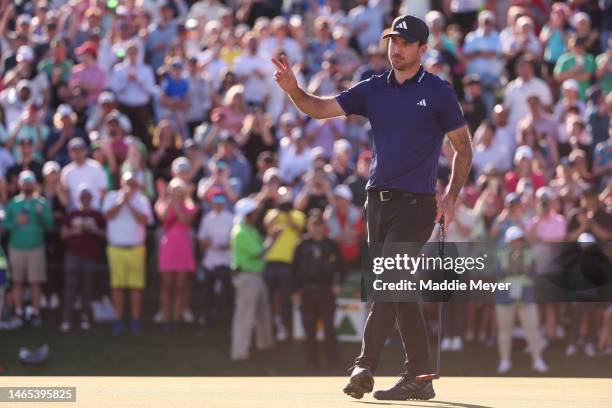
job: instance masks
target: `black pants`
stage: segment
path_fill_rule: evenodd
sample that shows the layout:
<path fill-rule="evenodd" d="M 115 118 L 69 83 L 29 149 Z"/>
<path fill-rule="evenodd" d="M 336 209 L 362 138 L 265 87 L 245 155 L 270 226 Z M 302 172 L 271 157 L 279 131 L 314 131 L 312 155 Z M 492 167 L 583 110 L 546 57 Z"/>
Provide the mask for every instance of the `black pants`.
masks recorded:
<path fill-rule="evenodd" d="M 130 119 L 132 127 L 132 134 L 139 139 L 146 145 L 148 149 L 152 149 L 151 135 L 149 131 L 149 125 L 151 124 L 153 116 L 149 105 L 135 106 L 129 106 L 122 104 L 118 104 L 119 111 L 124 114 Z"/>
<path fill-rule="evenodd" d="M 355 361 L 356 365 L 369 368 L 375 372 L 383 346 L 397 323 L 405 353 L 405 369 L 407 374 L 412 375 L 430 373 L 430 352 L 426 327 L 421 304 L 417 302 L 385 302 L 373 301 L 365 326 L 361 353 Z M 371 256 L 394 256 L 395 244 L 402 242 L 416 244 L 420 249 L 429 238 L 433 230 L 437 206 L 435 196 L 423 195 L 413 198 L 405 198 L 382 202 L 371 192 L 365 205 L 368 235 L 368 244 Z M 382 253 L 371 253 L 380 251 L 382 243 Z"/>
<path fill-rule="evenodd" d="M 210 325 L 214 321 L 213 314 L 213 309 L 216 313 L 216 318 L 220 321 L 226 323 L 230 322 L 233 314 L 234 294 L 234 289 L 231 278 L 231 270 L 229 266 L 219 266 L 205 272 L 204 284 L 203 311 L 205 323 Z M 221 285 L 221 292 L 218 298 L 215 293 L 215 287 L 218 281 Z"/>
<path fill-rule="evenodd" d="M 317 365 L 319 360 L 317 351 L 318 343 L 316 336 L 317 328 L 317 322 L 320 318 L 323 322 L 325 338 L 324 343 L 327 365 L 333 365 L 338 362 L 338 345 L 334 323 L 334 319 L 336 304 L 336 300 L 331 288 L 319 287 L 311 289 L 305 289 L 301 291 L 301 316 L 306 338 L 306 343 L 305 341 L 307 362 Z"/>

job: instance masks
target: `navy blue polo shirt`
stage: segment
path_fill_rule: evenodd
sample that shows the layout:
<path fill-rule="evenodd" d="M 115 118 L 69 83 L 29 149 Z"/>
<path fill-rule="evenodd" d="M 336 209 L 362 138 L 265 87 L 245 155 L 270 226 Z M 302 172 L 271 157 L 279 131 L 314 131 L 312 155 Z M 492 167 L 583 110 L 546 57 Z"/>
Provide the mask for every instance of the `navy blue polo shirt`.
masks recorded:
<path fill-rule="evenodd" d="M 450 84 L 437 76 L 426 71 L 421 67 L 415 76 L 400 85 L 396 80 L 392 70 L 369 78 L 340 93 L 336 98 L 346 115 L 360 115 L 369 118 L 373 134 L 372 159 L 369 179 L 366 189 L 371 190 L 391 189 L 416 193 L 435 193 L 437 171 L 442 142 L 446 133 L 464 126 L 466 122 L 457 97 Z"/>

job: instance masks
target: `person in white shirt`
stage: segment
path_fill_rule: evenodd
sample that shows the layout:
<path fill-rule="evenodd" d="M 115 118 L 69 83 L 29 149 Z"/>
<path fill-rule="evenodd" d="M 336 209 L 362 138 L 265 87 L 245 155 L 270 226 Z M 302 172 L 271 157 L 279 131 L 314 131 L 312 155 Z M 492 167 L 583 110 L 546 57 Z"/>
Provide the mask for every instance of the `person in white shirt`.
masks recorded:
<path fill-rule="evenodd" d="M 549 86 L 542 79 L 535 77 L 533 62 L 528 56 L 517 60 L 516 65 L 516 70 L 518 77 L 512 81 L 506 86 L 504 94 L 504 106 L 509 109 L 509 116 L 508 120 L 511 131 L 515 133 L 520 120 L 527 116 L 530 112 L 528 101 L 529 96 L 534 95 L 538 95 L 543 107 L 548 108 L 552 103 L 552 95 Z"/>
<path fill-rule="evenodd" d="M 254 34 L 247 34 L 243 39 L 243 48 L 247 51 L 236 59 L 234 71 L 240 81 L 244 86 L 244 99 L 247 104 L 254 104 L 263 105 L 269 97 L 269 91 L 272 87 L 269 81 L 273 72 L 273 68 L 270 61 L 261 57 L 258 53 L 258 41 Z"/>
<path fill-rule="evenodd" d="M 145 242 L 146 238 L 146 228 L 153 220 L 151 205 L 148 199 L 140 190 L 134 174 L 126 171 L 121 178 L 121 189 L 112 191 L 105 196 L 102 211 L 107 219 L 107 252 L 110 275 L 110 283 L 116 319 L 113 328 L 113 335 L 121 335 L 126 329 L 123 321 L 124 307 L 124 290 L 130 289 L 130 311 L 131 319 L 130 330 L 134 335 L 141 332 L 140 321 L 142 298 L 142 291 L 145 286 L 146 258 Z"/>
<path fill-rule="evenodd" d="M 133 125 L 133 134 L 146 144 L 149 148 L 151 145 L 151 138 L 148 130 L 148 126 L 151 121 L 152 117 L 149 105 L 151 98 L 157 94 L 154 74 L 150 66 L 142 63 L 138 61 L 138 47 L 136 43 L 131 43 L 126 50 L 126 60 L 115 67 L 111 76 L 110 85 L 117 98 L 119 110 L 127 116 Z"/>
<path fill-rule="evenodd" d="M 96 209 L 100 208 L 101 199 L 104 195 L 108 188 L 108 178 L 100 163 L 87 157 L 87 148 L 84 140 L 80 138 L 72 138 L 68 144 L 69 154 L 72 162 L 63 168 L 61 174 L 61 182 L 64 189 L 69 193 L 70 199 L 70 208 L 77 208 L 79 203 L 79 196 L 78 186 L 85 183 L 89 188 L 92 195 L 92 207 Z"/>
<path fill-rule="evenodd" d="M 290 137 L 286 137 L 280 141 L 279 166 L 280 177 L 287 183 L 291 184 L 298 178 L 311 169 L 313 164 L 313 160 L 312 149 L 308 146 L 306 138 L 302 129 L 297 128 L 292 130 Z"/>
<path fill-rule="evenodd" d="M 474 141 L 475 146 L 473 156 L 473 165 L 476 172 L 476 179 L 480 176 L 485 169 L 492 167 L 502 172 L 506 172 L 512 168 L 511 157 L 511 152 L 507 146 L 495 140 L 495 131 L 494 126 L 488 123 L 482 123 L 475 132 Z"/>
<path fill-rule="evenodd" d="M 217 317 L 224 322 L 231 318 L 233 305 L 233 287 L 231 279 L 231 263 L 232 259 L 230 247 L 231 233 L 233 222 L 233 214 L 226 207 L 228 201 L 222 189 L 210 189 L 208 196 L 212 209 L 201 220 L 198 232 L 198 238 L 203 254 L 202 265 L 204 269 L 204 311 L 203 322 L 206 326 L 211 323 L 215 295 L 215 288 L 220 281 L 221 289 L 220 304 L 214 307 L 218 313 Z"/>
<path fill-rule="evenodd" d="M 32 91 L 32 83 L 28 80 L 21 80 L 13 87 L 7 87 L 0 91 L 0 106 L 1 106 L 5 116 L 4 121 L 7 129 L 11 129 L 17 123 L 28 106 L 39 101 L 35 97 Z"/>

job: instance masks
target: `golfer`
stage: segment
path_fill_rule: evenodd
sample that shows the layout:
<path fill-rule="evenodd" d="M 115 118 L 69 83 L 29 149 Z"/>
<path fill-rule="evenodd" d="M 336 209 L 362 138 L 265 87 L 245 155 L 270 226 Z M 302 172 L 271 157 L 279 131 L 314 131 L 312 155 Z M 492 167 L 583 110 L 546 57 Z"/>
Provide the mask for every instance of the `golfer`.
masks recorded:
<path fill-rule="evenodd" d="M 429 30 L 423 21 L 413 16 L 405 15 L 395 19 L 390 30 L 383 38 L 389 38 L 388 54 L 392 69 L 363 81 L 336 96 L 320 97 L 309 94 L 299 87 L 286 57 L 272 60 L 277 68 L 273 78 L 289 96 L 298 109 L 316 120 L 345 115 L 359 115 L 369 118 L 373 135 L 373 154 L 367 190 L 366 212 L 369 247 L 402 242 L 425 243 L 431 235 L 434 226 L 443 216 L 447 224 L 451 222 L 456 199 L 468 176 L 472 155 L 470 135 L 456 95 L 448 83 L 423 69 L 420 62 L 427 49 Z M 418 381 L 416 376 L 430 373 L 428 340 L 421 303 L 373 302 L 365 325 L 361 352 L 355 362 L 349 383 L 343 391 L 356 399 L 373 390 L 373 376 L 384 344 L 397 322 L 403 342 L 406 360 L 404 374 L 392 388 L 374 393 L 374 398 L 390 400 L 432 399 L 435 395 L 431 381 Z M 440 202 L 436 203 L 435 188 L 438 162 L 442 143 L 446 133 L 455 149 L 450 183 Z"/>

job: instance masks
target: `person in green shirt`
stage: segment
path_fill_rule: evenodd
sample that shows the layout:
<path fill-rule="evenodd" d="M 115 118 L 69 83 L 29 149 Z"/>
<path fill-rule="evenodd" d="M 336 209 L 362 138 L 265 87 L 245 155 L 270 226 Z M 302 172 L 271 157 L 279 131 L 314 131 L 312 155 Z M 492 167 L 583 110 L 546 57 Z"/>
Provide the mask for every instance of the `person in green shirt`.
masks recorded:
<path fill-rule="evenodd" d="M 591 82 L 592 77 L 596 70 L 596 62 L 594 56 L 586 52 L 586 44 L 584 39 L 573 34 L 568 41 L 568 46 L 570 51 L 561 55 L 557 61 L 554 70 L 554 78 L 558 83 L 562 83 L 568 79 L 574 79 L 578 81 L 579 85 L 579 96 L 582 101 L 586 101 L 586 92 Z"/>
<path fill-rule="evenodd" d="M 9 233 L 9 262 L 12 275 L 13 289 L 16 313 L 17 317 L 23 321 L 23 287 L 26 282 L 30 285 L 32 296 L 32 304 L 34 311 L 31 322 L 34 326 L 41 326 L 40 310 L 41 288 L 46 279 L 46 272 L 44 242 L 44 231 L 53 226 L 53 216 L 47 200 L 36 192 L 36 179 L 34 173 L 29 170 L 24 170 L 19 175 L 18 182 L 21 193 L 10 200 L 6 208 L 3 226 Z"/>
<path fill-rule="evenodd" d="M 265 241 L 255 226 L 258 215 L 258 203 L 250 198 L 243 198 L 236 203 L 235 208 L 236 217 L 232 230 L 230 243 L 232 258 L 232 267 L 234 271 L 233 282 L 235 290 L 235 304 L 232 324 L 231 345 L 230 357 L 232 361 L 243 361 L 248 359 L 253 329 L 256 331 L 256 345 L 259 350 L 269 349 L 274 345 L 268 289 L 262 277 L 262 272 L 265 266 L 265 255 L 279 234 L 271 236 Z"/>

